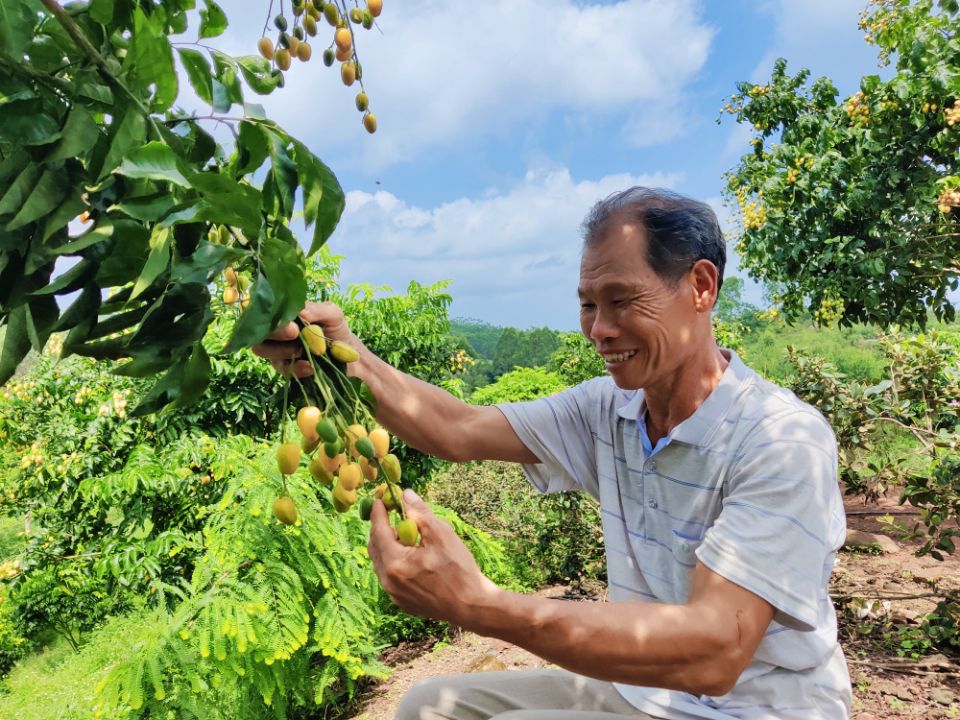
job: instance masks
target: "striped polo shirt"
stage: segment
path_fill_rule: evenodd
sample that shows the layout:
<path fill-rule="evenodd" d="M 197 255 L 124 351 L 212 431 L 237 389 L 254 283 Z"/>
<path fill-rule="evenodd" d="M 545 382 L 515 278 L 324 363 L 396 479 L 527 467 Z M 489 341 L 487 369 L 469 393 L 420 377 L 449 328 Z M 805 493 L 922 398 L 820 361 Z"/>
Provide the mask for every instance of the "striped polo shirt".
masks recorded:
<path fill-rule="evenodd" d="M 583 490 L 600 500 L 611 601 L 685 604 L 696 561 L 770 602 L 776 613 L 752 660 L 730 693 L 718 697 L 616 683 L 622 696 L 641 711 L 670 720 L 814 720 L 847 720 L 852 694 L 845 660 L 838 643 L 835 611 L 828 592 L 829 577 L 847 528 L 837 474 L 836 441 L 832 430 L 821 414 L 788 391 L 761 378 L 729 350 L 722 351 L 730 360 L 719 383 L 697 410 L 651 449 L 642 421 L 645 410 L 643 390 L 621 391 L 609 377 L 597 378 L 545 399 L 498 405 L 523 443 L 541 460 L 524 467 L 529 481 L 542 492 Z"/>

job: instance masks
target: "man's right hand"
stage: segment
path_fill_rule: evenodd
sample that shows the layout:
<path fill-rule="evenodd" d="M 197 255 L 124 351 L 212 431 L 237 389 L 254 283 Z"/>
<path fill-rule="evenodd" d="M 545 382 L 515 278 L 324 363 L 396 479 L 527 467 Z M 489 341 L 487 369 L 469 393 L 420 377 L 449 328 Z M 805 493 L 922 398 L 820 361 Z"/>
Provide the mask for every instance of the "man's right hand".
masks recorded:
<path fill-rule="evenodd" d="M 299 337 L 300 328 L 295 322 L 291 322 L 279 328 L 266 339 L 252 348 L 254 353 L 269 360 L 278 372 L 285 373 L 291 371 L 299 377 L 306 377 L 312 374 L 312 367 L 309 361 L 301 359 L 303 355 L 303 347 Z M 308 303 L 298 315 L 306 323 L 321 326 L 327 339 L 343 341 L 359 351 L 363 348 L 362 344 L 350 330 L 342 310 L 335 304 L 328 302 L 322 303 Z"/>

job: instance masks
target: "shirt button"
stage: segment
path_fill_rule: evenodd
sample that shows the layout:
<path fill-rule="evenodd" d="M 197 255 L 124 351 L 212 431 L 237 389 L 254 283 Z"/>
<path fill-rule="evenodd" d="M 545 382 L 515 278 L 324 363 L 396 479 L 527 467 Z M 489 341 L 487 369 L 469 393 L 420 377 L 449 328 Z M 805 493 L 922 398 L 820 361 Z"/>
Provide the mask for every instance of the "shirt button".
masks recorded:
<path fill-rule="evenodd" d="M 656 470 L 657 465 L 656 462 L 657 461 L 650 461 L 649 464 L 649 468 L 652 470 Z"/>
<path fill-rule="evenodd" d="M 647 503 L 650 508 L 655 509 L 659 506 L 658 505 L 657 501 L 653 498 L 649 498 Z"/>

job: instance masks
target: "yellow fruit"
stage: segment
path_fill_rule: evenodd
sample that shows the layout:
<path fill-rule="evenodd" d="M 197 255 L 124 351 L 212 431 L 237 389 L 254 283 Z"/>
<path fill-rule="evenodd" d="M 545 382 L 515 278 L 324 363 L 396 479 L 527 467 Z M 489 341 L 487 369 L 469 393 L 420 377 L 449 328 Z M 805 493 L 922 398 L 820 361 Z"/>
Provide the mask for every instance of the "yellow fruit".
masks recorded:
<path fill-rule="evenodd" d="M 232 268 L 227 267 L 224 273 L 226 283 L 231 286 L 236 286 L 238 280 L 236 271 Z"/>
<path fill-rule="evenodd" d="M 370 461 L 363 457 L 360 457 L 358 461 L 365 479 L 371 481 L 371 482 L 376 481 L 379 471 Z"/>
<path fill-rule="evenodd" d="M 347 490 L 355 490 L 363 484 L 364 478 L 361 466 L 357 463 L 349 462 L 342 465 L 339 469 L 339 483 Z"/>
<path fill-rule="evenodd" d="M 333 498 L 348 506 L 353 505 L 357 499 L 357 494 L 355 489 L 351 489 L 344 487 L 342 480 L 334 486 L 332 493 Z"/>
<path fill-rule="evenodd" d="M 288 475 L 294 473 L 299 465 L 301 452 L 300 448 L 296 443 L 288 442 L 279 447 L 276 454 L 279 471 L 283 474 Z"/>
<path fill-rule="evenodd" d="M 363 18 L 363 12 L 358 8 L 352 8 L 349 13 L 351 21 L 356 24 L 361 23 Z"/>
<path fill-rule="evenodd" d="M 338 513 L 343 513 L 347 512 L 350 508 L 352 504 L 343 502 L 336 497 L 333 497 L 333 505 L 335 509 Z"/>
<path fill-rule="evenodd" d="M 249 297 L 245 297 L 240 301 L 240 305 L 241 311 L 245 311 L 248 307 L 250 303 L 251 302 Z"/>
<path fill-rule="evenodd" d="M 296 522 L 297 516 L 296 506 L 291 498 L 287 496 L 282 496 L 277 498 L 273 504 L 273 512 L 278 521 L 286 525 L 292 525 Z"/>
<path fill-rule="evenodd" d="M 324 454 L 318 455 L 326 468 L 331 474 L 336 473 L 343 464 L 347 462 L 347 457 L 343 452 L 333 457 L 329 457 Z"/>
<path fill-rule="evenodd" d="M 232 304 L 236 303 L 239 299 L 239 294 L 236 288 L 232 286 L 228 286 L 224 289 L 223 296 L 223 302 L 227 304 Z"/>
<path fill-rule="evenodd" d="M 273 60 L 275 55 L 273 42 L 268 37 L 262 37 L 258 42 L 258 50 L 263 57 L 268 60 Z"/>
<path fill-rule="evenodd" d="M 336 359 L 344 363 L 349 363 L 358 360 L 360 356 L 358 351 L 343 341 L 335 340 L 330 345 L 331 355 Z"/>
<path fill-rule="evenodd" d="M 368 0 L 367 5 L 368 10 L 373 17 L 377 17 L 381 14 L 383 5 L 382 0 Z"/>
<path fill-rule="evenodd" d="M 375 450 L 375 454 L 377 458 L 384 458 L 389 451 L 390 435 L 384 428 L 376 428 L 371 430 L 368 436 L 373 445 Z"/>
<path fill-rule="evenodd" d="M 394 500 L 394 496 L 399 500 L 401 489 L 395 485 L 391 487 L 393 491 L 391 494 L 388 484 L 382 483 L 375 488 L 375 497 L 381 500 L 388 511 L 393 509 L 397 506 Z"/>
<path fill-rule="evenodd" d="M 312 354 L 318 356 L 323 355 L 326 351 L 327 346 L 323 330 L 321 326 L 311 324 L 306 326 L 301 330 L 300 335 L 303 340 Z"/>
<path fill-rule="evenodd" d="M 305 62 L 309 61 L 312 55 L 312 48 L 308 42 L 304 41 L 298 45 L 296 53 L 299 60 Z"/>
<path fill-rule="evenodd" d="M 312 476 L 324 485 L 329 487 L 333 484 L 334 480 L 333 474 L 327 468 L 323 456 L 319 455 L 312 459 L 309 465 L 309 470 Z"/>
<path fill-rule="evenodd" d="M 316 427 L 322 416 L 321 412 L 317 406 L 305 406 L 298 411 L 296 420 L 299 428 L 304 438 L 315 439 L 319 443 L 319 435 L 317 432 Z"/>
<path fill-rule="evenodd" d="M 301 42 L 296 36 L 289 36 L 289 49 L 292 56 L 297 56 L 297 51 Z"/>
<path fill-rule="evenodd" d="M 317 33 L 317 26 L 316 21 L 313 16 L 308 14 L 304 17 L 303 22 L 303 26 L 307 34 L 314 37 Z"/>
<path fill-rule="evenodd" d="M 406 546 L 413 546 L 417 545 L 419 530 L 416 522 L 409 518 L 399 521 L 396 527 L 397 532 L 400 543 Z"/>
<path fill-rule="evenodd" d="M 356 79 L 356 65 L 351 61 L 342 63 L 341 68 L 341 74 L 342 82 L 347 86 L 351 86 Z"/>
<path fill-rule="evenodd" d="M 338 48 L 345 51 L 350 49 L 352 46 L 352 36 L 350 30 L 345 27 L 340 27 L 335 31 L 334 38 L 334 42 Z"/>
<path fill-rule="evenodd" d="M 351 59 L 353 55 L 352 49 L 347 51 L 342 51 L 339 49 L 335 49 L 337 51 L 329 50 L 338 61 L 343 62 L 347 61 Z"/>
<path fill-rule="evenodd" d="M 367 112 L 363 117 L 363 124 L 365 128 L 368 132 L 372 134 L 376 132 L 377 128 L 377 121 L 376 117 L 373 113 Z"/>
<path fill-rule="evenodd" d="M 369 106 L 369 102 L 368 97 L 365 92 L 360 91 L 362 92 L 358 93 L 355 99 L 355 103 L 358 110 L 362 112 L 367 110 Z"/>
<path fill-rule="evenodd" d="M 397 456 L 391 453 L 380 460 L 380 464 L 389 481 L 394 484 L 399 484 L 401 479 L 402 472 L 401 465 Z"/>
<path fill-rule="evenodd" d="M 277 65 L 281 70 L 285 71 L 289 69 L 291 64 L 291 55 L 289 50 L 285 48 L 282 48 L 276 52 L 275 60 Z"/>

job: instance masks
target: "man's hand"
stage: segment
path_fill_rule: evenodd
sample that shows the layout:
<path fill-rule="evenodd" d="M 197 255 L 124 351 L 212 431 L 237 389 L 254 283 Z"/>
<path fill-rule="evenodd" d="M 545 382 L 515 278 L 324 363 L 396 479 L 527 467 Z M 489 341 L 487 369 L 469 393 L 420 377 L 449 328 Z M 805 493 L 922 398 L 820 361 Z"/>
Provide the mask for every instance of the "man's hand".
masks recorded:
<path fill-rule="evenodd" d="M 421 537 L 420 546 L 408 547 L 399 543 L 395 530 L 390 526 L 387 512 L 382 502 L 376 500 L 371 516 L 371 532 L 368 551 L 381 584 L 399 608 L 409 613 L 446 621 L 468 629 L 479 619 L 475 616 L 486 608 L 494 607 L 499 588 L 482 574 L 471 553 L 448 523 L 436 517 L 429 508 L 413 491 L 408 489 L 402 493 L 407 515 L 417 523 Z"/>
<path fill-rule="evenodd" d="M 312 367 L 309 361 L 300 359 L 303 354 L 303 346 L 299 339 L 299 328 L 296 323 L 292 322 L 278 329 L 265 340 L 252 348 L 254 353 L 269 360 L 278 372 L 285 373 L 291 370 L 299 377 L 305 377 L 312 374 Z M 349 344 L 359 350 L 363 346 L 349 329 L 342 310 L 334 303 L 308 303 L 298 315 L 305 323 L 321 325 L 327 340 L 340 340 Z"/>

